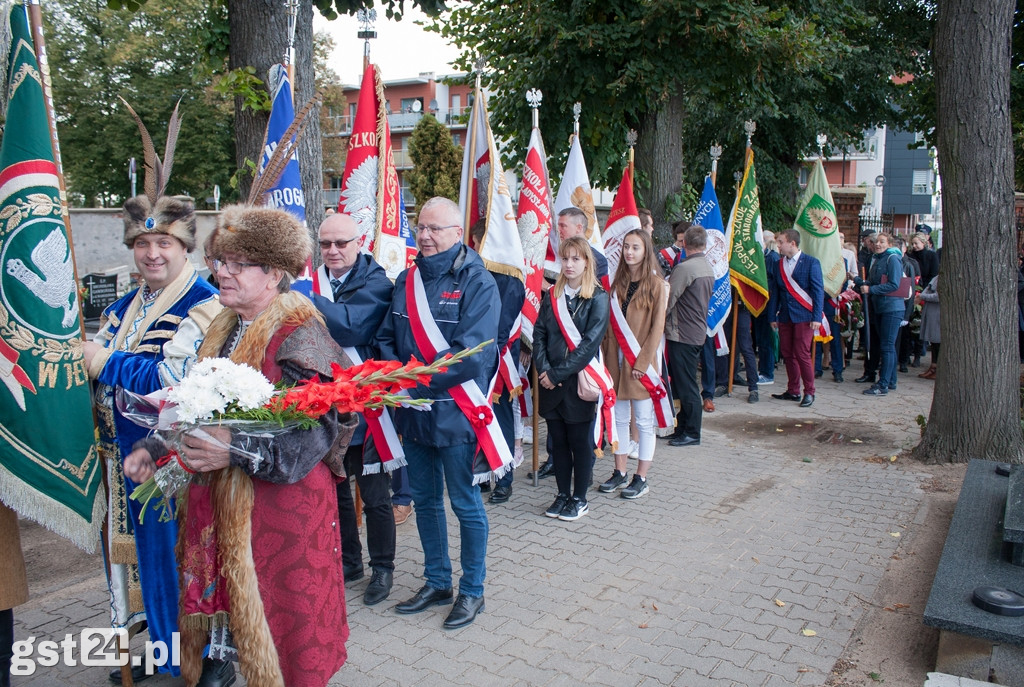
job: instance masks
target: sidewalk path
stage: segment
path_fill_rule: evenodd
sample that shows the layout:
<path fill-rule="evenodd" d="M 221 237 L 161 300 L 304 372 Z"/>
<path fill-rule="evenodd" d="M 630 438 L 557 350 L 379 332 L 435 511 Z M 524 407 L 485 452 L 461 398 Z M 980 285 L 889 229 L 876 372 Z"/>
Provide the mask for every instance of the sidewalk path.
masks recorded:
<path fill-rule="evenodd" d="M 415 616 L 396 616 L 391 607 L 421 587 L 422 561 L 413 517 L 399 529 L 395 584 L 390 601 L 369 609 L 361 604 L 365 580 L 349 589 L 349 660 L 330 685 L 609 685 L 754 686 L 821 685 L 847 644 L 900 539 L 914 523 L 927 474 L 888 459 L 918 441 L 917 414 L 927 415 L 933 386 L 912 374 L 901 376 L 899 391 L 884 398 L 862 397 L 862 385 L 821 380 L 813 408 L 769 398 L 785 388 L 782 367 L 774 385 L 761 388 L 761 403 L 747 405 L 745 388 L 716 401 L 717 412 L 705 415 L 701 447 L 672 449 L 659 439 L 647 497 L 632 502 L 593 491 L 590 514 L 572 524 L 542 516 L 554 495 L 553 477 L 533 487 L 520 469 L 510 503 L 487 507 L 491 523 L 485 612 L 468 628 L 447 632 L 440 628 L 448 607 L 439 607 Z M 70 578 L 58 585 L 35 575 L 32 601 L 16 610 L 16 636 L 58 639 L 85 626 L 103 626 L 107 617 L 106 590 L 98 559 L 89 560 L 50 536 L 44 550 L 65 547 Z M 14 685 L 48 687 L 105 685 L 107 669 L 58 666 L 40 669 L 35 677 L 14 677 Z M 610 475 L 611 458 L 601 458 L 595 469 L 595 484 Z M 31 525 L 26 528 L 26 547 L 50 535 Z M 458 523 L 449 511 L 450 542 L 458 550 Z M 162 676 L 144 683 L 155 687 L 182 683 Z"/>

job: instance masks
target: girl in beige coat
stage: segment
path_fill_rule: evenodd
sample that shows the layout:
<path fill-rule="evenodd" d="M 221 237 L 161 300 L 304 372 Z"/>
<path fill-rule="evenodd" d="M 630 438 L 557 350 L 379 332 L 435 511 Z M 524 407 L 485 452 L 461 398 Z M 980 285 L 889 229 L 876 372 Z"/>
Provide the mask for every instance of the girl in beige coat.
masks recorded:
<path fill-rule="evenodd" d="M 605 363 L 615 384 L 616 398 L 615 414 L 619 437 L 628 437 L 631 414 L 635 421 L 638 432 L 639 454 L 638 466 L 631 482 L 626 486 L 627 452 L 616 453 L 614 457 L 615 466 L 612 477 L 599 487 L 600 492 L 609 493 L 622 488 L 622 498 L 633 499 L 646 495 L 648 488 L 646 478 L 655 450 L 655 420 L 654 403 L 650 394 L 640 381 L 648 367 L 653 365 L 660 375 L 661 363 L 660 347 L 664 331 L 669 286 L 659 274 L 656 253 L 649 234 L 641 229 L 628 232 L 623 239 L 622 254 L 612 284 L 611 297 L 616 299 L 640 348 L 635 365 L 629 366 L 623 355 L 613 330 L 610 326 L 602 343 Z M 627 442 L 623 441 L 619 445 L 625 447 Z"/>

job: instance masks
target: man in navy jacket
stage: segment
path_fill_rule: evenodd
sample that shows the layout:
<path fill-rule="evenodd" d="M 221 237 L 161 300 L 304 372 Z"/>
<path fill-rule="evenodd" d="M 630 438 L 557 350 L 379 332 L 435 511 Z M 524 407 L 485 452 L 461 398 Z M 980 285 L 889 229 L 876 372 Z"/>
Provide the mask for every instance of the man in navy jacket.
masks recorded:
<path fill-rule="evenodd" d="M 443 495 L 447 483 L 449 500 L 460 525 L 462 574 L 456 604 L 443 625 L 450 629 L 470 624 L 484 607 L 483 587 L 489 524 L 479 490 L 474 484 L 474 463 L 478 450 L 476 431 L 448 391 L 463 382 L 476 383 L 485 394 L 498 363 L 497 336 L 500 301 L 496 285 L 476 251 L 464 245 L 459 207 L 450 200 L 437 197 L 423 203 L 415 233 L 420 252 L 415 263 L 422 280 L 430 315 L 450 347 L 437 354 L 464 350 L 492 340 L 481 352 L 432 377 L 429 385 L 409 389 L 410 397 L 432 399 L 429 411 L 400 407 L 395 414 L 397 430 L 403 438 L 418 530 L 424 553 L 425 584 L 414 597 L 396 606 L 398 614 L 417 613 L 452 600 L 452 568 L 449 555 Z M 378 346 L 383 359 L 406 361 L 412 356 L 426 358 L 415 338 L 411 318 L 415 317 L 405 294 L 411 269 L 398 275 L 391 307 L 378 335 Z"/>
<path fill-rule="evenodd" d="M 777 298 L 772 315 L 772 326 L 779 331 L 781 352 L 788 375 L 788 387 L 785 392 L 771 395 L 776 399 L 799 401 L 802 408 L 813 405 L 815 390 L 815 382 L 811 348 L 814 336 L 821 326 L 824 296 L 823 279 L 819 260 L 800 251 L 800 233 L 793 229 L 787 229 L 777 236 L 778 250 L 781 257 L 777 277 Z M 803 383 L 803 396 L 800 395 L 801 378 Z"/>
<path fill-rule="evenodd" d="M 348 214 L 333 214 L 326 218 L 319 228 L 319 245 L 323 264 L 318 270 L 319 294 L 312 294 L 311 299 L 323 316 L 332 338 L 356 361 L 374 357 L 373 339 L 389 309 L 393 287 L 384 270 L 371 255 L 360 253 L 358 226 Z M 347 583 L 361 579 L 364 575 L 361 548 L 351 485 L 353 479 L 359 486 L 366 516 L 367 541 L 372 577 L 364 593 L 364 604 L 373 606 L 387 598 L 392 586 L 396 545 L 396 535 L 390 490 L 391 476 L 382 469 L 380 462 L 368 460 L 376 452 L 366 451 L 370 470 L 364 470 L 364 441 L 367 429 L 365 420 L 361 415 L 359 425 L 345 455 L 344 462 L 348 479 L 337 487 L 344 576 Z"/>

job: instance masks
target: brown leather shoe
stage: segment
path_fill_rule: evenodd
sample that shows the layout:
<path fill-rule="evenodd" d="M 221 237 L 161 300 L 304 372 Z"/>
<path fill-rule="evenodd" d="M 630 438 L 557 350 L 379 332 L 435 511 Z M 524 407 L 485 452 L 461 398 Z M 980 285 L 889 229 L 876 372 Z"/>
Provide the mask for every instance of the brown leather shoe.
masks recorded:
<path fill-rule="evenodd" d="M 703 404 L 703 410 L 710 413 L 715 411 L 715 405 L 712 399 L 708 398 L 709 399 L 704 399 Z"/>
<path fill-rule="evenodd" d="M 934 380 L 936 378 L 937 368 L 936 364 L 931 364 L 926 370 L 926 371 L 918 375 L 921 378 Z"/>
<path fill-rule="evenodd" d="M 393 505 L 393 513 L 395 525 L 400 525 L 406 522 L 412 513 L 412 505 Z"/>

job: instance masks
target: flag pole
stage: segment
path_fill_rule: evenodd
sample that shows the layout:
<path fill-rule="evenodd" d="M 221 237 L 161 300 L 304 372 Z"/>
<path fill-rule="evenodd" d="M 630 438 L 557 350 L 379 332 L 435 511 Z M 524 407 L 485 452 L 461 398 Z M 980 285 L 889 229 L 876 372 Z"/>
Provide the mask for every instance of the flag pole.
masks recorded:
<path fill-rule="evenodd" d="M 468 188 L 471 192 L 475 192 L 473 185 L 477 155 L 477 130 L 476 123 L 478 108 L 482 106 L 481 74 L 486 62 L 482 56 L 475 61 L 476 72 L 474 90 L 474 101 L 467 133 L 469 149 L 469 156 L 468 160 L 471 168 L 463 173 L 468 174 Z M 470 231 L 472 207 L 472 197 L 465 201 L 466 209 L 463 223 L 464 237 L 464 242 L 468 244 L 470 240 Z"/>
<path fill-rule="evenodd" d="M 284 55 L 283 60 L 291 87 L 292 100 L 294 106 L 295 92 L 295 71 L 294 67 L 295 59 L 295 55 L 294 42 L 296 30 L 298 8 L 299 4 L 298 0 L 285 0 L 284 4 L 286 8 L 288 44 Z"/>
<path fill-rule="evenodd" d="M 631 129 L 627 132 L 626 139 L 628 150 L 628 168 L 630 183 L 634 185 L 635 189 L 635 178 L 634 174 L 635 162 L 634 148 L 638 139 L 637 130 Z"/>
<path fill-rule="evenodd" d="M 58 139 L 52 91 L 52 85 L 45 45 L 40 0 L 26 0 L 25 4 L 28 14 L 35 55 L 40 70 L 48 128 L 58 178 L 63 222 L 67 236 L 76 290 L 79 283 L 69 211 L 68 212 L 66 186 Z M 119 657 L 126 659 L 121 667 L 122 684 L 128 687 L 134 687 L 129 649 L 119 644 Z M 104 515 L 104 520 L 101 530 L 101 545 L 104 551 L 104 561 L 111 561 L 108 536 L 109 522 L 109 510 Z M 81 341 L 86 341 L 84 320 L 79 309 L 79 325 Z M 105 466 L 102 472 L 104 493 L 109 493 L 108 474 Z M 98 426 L 94 404 L 92 410 L 93 426 Z"/>

